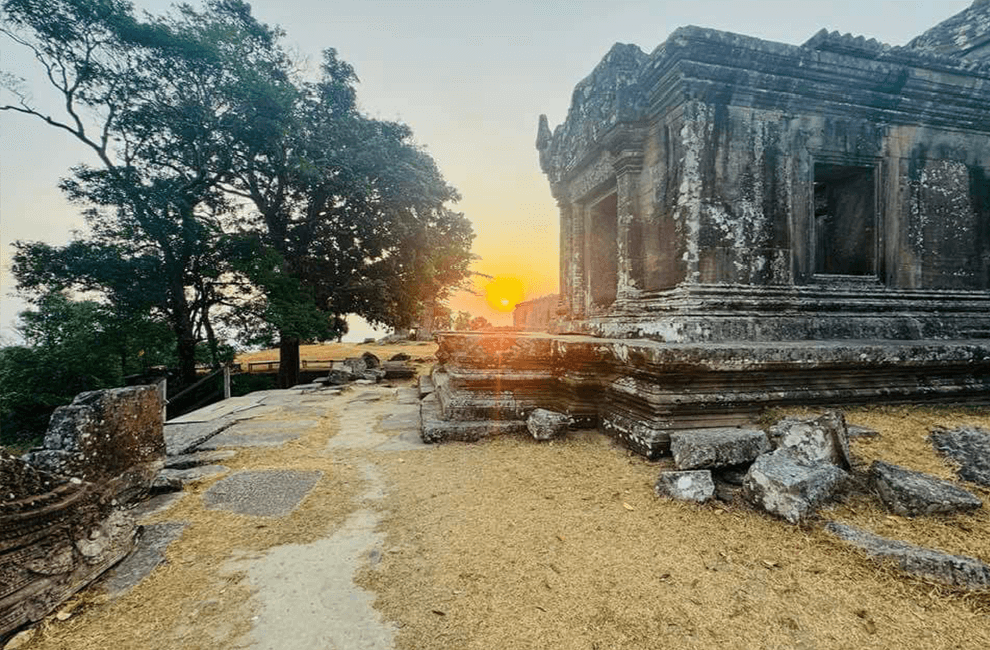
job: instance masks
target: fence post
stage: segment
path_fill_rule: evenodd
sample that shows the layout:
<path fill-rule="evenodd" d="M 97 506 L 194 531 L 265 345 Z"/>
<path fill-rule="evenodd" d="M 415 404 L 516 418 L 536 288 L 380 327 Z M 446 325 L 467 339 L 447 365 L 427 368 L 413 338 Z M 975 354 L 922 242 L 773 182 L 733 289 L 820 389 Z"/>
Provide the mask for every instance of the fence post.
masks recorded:
<path fill-rule="evenodd" d="M 225 365 L 223 369 L 223 399 L 229 399 L 231 396 L 231 370 L 229 365 Z"/>
<path fill-rule="evenodd" d="M 162 406 L 162 418 L 163 424 L 167 419 L 167 406 L 168 402 L 167 397 L 167 378 L 162 378 L 157 384 L 157 390 L 161 400 Z"/>

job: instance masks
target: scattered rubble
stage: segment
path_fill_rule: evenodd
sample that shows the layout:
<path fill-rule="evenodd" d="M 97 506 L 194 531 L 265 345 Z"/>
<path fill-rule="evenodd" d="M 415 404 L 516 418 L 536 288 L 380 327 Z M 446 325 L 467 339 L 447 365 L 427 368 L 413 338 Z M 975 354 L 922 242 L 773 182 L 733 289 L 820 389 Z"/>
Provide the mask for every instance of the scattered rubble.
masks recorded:
<path fill-rule="evenodd" d="M 783 448 L 757 458 L 751 467 L 744 481 L 744 494 L 749 502 L 793 524 L 797 523 L 811 514 L 821 505 L 831 498 L 848 476 L 843 470 L 829 463 L 810 463 L 802 454 L 791 449 Z"/>
<path fill-rule="evenodd" d="M 661 472 L 655 485 L 654 489 L 656 496 L 665 496 L 677 500 L 704 503 L 710 500 L 715 494 L 716 487 L 710 470 L 689 470 L 687 471 L 669 471 Z"/>
<path fill-rule="evenodd" d="M 671 432 L 670 437 L 671 452 L 678 469 L 685 470 L 703 468 L 715 468 L 736 465 L 754 460 L 757 456 L 770 450 L 771 446 L 764 432 L 756 429 L 726 428 L 712 428 Z"/>
<path fill-rule="evenodd" d="M 882 461 L 875 461 L 870 468 L 870 478 L 871 484 L 887 507 L 896 514 L 907 516 L 956 513 L 981 508 L 982 502 L 977 496 L 944 480 Z"/>
<path fill-rule="evenodd" d="M 526 421 L 526 425 L 527 429 L 534 439 L 543 441 L 559 437 L 565 435 L 570 424 L 570 417 L 564 414 L 544 409 L 537 408 L 530 413 Z"/>
<path fill-rule="evenodd" d="M 893 560 L 905 572 L 912 575 L 950 585 L 970 589 L 985 589 L 990 587 L 990 566 L 975 558 L 948 554 L 943 552 L 911 545 L 901 541 L 887 539 L 857 528 L 836 522 L 829 522 L 825 529 L 840 539 L 864 551 L 875 558 Z"/>
<path fill-rule="evenodd" d="M 785 418 L 769 428 L 769 436 L 775 447 L 792 449 L 812 464 L 823 462 L 830 463 L 846 470 L 851 468 L 847 428 L 843 414 L 838 411 L 830 411 L 821 416 L 810 418 Z"/>
<path fill-rule="evenodd" d="M 951 459 L 959 465 L 958 475 L 960 479 L 990 487 L 990 431 L 978 428 L 961 428 L 950 431 L 938 430 L 931 432 L 930 439 L 936 450 Z"/>

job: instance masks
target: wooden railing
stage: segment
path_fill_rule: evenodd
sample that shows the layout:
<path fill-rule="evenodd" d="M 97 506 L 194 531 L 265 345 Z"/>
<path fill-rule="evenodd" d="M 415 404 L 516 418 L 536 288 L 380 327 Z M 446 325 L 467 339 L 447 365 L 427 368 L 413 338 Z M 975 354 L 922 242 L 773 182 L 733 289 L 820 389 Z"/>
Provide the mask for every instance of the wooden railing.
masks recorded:
<path fill-rule="evenodd" d="M 246 366 L 246 373 L 271 373 L 278 372 L 280 365 L 280 361 L 257 361 L 239 365 Z M 329 370 L 334 368 L 334 364 L 342 363 L 344 359 L 323 359 L 321 360 L 301 360 L 300 365 L 300 370 Z"/>

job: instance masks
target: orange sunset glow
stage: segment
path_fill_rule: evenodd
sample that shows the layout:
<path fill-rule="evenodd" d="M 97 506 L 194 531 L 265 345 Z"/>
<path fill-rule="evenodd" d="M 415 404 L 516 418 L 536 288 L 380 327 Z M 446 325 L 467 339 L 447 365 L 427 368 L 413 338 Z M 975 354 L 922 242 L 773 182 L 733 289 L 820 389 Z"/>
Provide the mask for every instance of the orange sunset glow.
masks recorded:
<path fill-rule="evenodd" d="M 514 277 L 501 276 L 494 279 L 485 285 L 484 291 L 487 304 L 494 310 L 500 312 L 511 312 L 519 302 L 523 301 L 525 296 L 524 286 L 521 280 Z"/>

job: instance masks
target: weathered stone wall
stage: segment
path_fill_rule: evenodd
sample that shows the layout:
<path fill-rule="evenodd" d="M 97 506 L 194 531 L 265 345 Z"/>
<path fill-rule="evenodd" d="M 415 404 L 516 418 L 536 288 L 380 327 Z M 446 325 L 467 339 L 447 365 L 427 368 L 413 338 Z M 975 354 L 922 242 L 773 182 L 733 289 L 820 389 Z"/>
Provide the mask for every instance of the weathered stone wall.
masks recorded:
<path fill-rule="evenodd" d="M 692 27 L 679 29 L 649 56 L 625 45 L 614 47 L 592 74 L 577 86 L 567 120 L 552 133 L 542 120 L 538 145 L 541 163 L 561 208 L 561 284 L 569 320 L 560 329 L 606 336 L 653 338 L 666 341 L 975 338 L 990 336 L 990 127 L 984 107 L 990 103 L 990 66 L 914 48 L 898 48 L 822 31 L 800 47 Z"/>
<path fill-rule="evenodd" d="M 529 331 L 547 331 L 549 324 L 556 316 L 559 299 L 558 294 L 552 294 L 517 304 L 513 312 L 513 327 Z"/>
<path fill-rule="evenodd" d="M 53 414 L 41 449 L 30 452 L 24 458 L 41 470 L 87 482 L 105 485 L 108 491 L 121 502 L 127 502 L 143 495 L 164 465 L 165 455 L 161 396 L 155 386 L 138 386 L 80 393 L 70 405 L 58 408 Z"/>
<path fill-rule="evenodd" d="M 0 449 L 0 640 L 23 625 L 40 620 L 70 596 L 129 553 L 133 547 L 136 528 L 132 518 L 125 512 L 115 508 L 113 496 L 98 485 L 42 471 Z"/>

